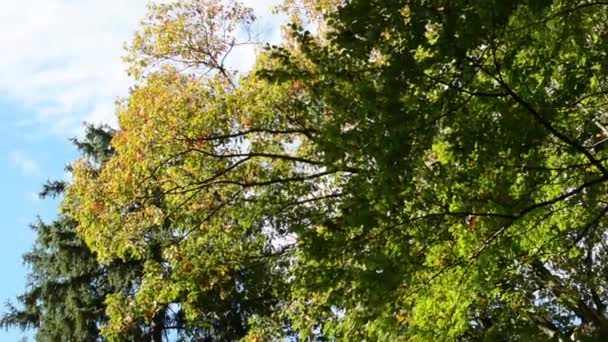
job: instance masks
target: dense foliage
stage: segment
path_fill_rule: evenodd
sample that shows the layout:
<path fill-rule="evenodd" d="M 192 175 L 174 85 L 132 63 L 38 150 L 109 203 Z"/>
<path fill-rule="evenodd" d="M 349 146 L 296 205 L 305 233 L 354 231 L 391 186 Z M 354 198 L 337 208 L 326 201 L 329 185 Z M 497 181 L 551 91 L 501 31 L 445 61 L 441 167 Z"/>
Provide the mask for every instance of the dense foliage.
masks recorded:
<path fill-rule="evenodd" d="M 608 221 L 608 173 L 604 106 L 608 103 L 608 3 L 588 0 L 484 1 L 411 0 L 287 1 L 281 8 L 292 16 L 281 45 L 260 49 L 254 70 L 241 75 L 224 64 L 230 51 L 252 40 L 240 39 L 255 19 L 251 11 L 232 1 L 188 0 L 151 7 L 124 60 L 138 84 L 116 109 L 120 124 L 103 160 L 87 157 L 75 162 L 58 223 L 70 235 L 61 239 L 77 242 L 84 269 L 136 263 L 138 272 L 128 292 L 114 287 L 94 297 L 95 316 L 74 319 L 82 333 L 100 328 L 106 339 L 118 341 L 165 321 L 168 309 L 176 309 L 189 339 L 199 335 L 218 340 L 279 340 L 287 336 L 304 340 L 457 341 L 600 341 L 608 338 Z M 35 302 L 50 306 L 42 310 L 25 295 L 26 311 L 13 310 L 5 326 L 74 314 L 73 299 L 91 297 L 69 294 L 59 300 L 34 294 Z M 72 274 L 55 259 L 35 267 L 33 289 Z M 41 225 L 38 245 L 46 246 L 49 227 Z M 70 282 L 70 291 L 79 291 L 76 283 Z"/>

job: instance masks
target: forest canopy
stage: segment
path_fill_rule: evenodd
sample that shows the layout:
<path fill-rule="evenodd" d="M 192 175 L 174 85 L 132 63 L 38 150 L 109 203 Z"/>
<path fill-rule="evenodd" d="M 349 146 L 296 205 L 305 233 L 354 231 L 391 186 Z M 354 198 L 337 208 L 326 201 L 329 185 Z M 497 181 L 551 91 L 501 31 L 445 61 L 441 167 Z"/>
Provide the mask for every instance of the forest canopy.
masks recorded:
<path fill-rule="evenodd" d="M 252 10 L 232 0 L 185 0 L 152 6 L 126 51 L 125 65 L 137 84 L 117 105 L 118 128 L 89 126 L 84 138 L 73 141 L 83 156 L 70 166 L 71 181 L 47 183 L 44 194 L 63 196 L 56 222 L 34 224 L 38 239 L 24 261 L 32 267 L 27 290 L 3 316 L 0 325 L 36 329 L 38 341 L 56 341 L 59 335 L 72 341 L 108 340 L 279 341 L 284 339 L 318 341 L 606 341 L 608 330 L 608 135 L 608 2 L 586 0 L 484 1 L 412 0 L 288 0 L 277 9 L 288 16 L 280 45 L 263 45 L 247 34 L 256 20 Z M 234 50 L 247 43 L 258 47 L 254 69 L 240 73 L 225 62 Z"/>

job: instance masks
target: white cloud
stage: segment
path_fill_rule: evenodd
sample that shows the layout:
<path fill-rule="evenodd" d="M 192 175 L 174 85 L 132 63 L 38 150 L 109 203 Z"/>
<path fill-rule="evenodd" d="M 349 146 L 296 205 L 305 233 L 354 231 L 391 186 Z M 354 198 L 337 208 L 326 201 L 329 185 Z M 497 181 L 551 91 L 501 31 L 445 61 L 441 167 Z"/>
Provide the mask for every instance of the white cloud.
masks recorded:
<path fill-rule="evenodd" d="M 0 57 L 0 99 L 12 102 L 36 114 L 32 117 L 8 118 L 15 128 L 30 132 L 34 130 L 43 133 L 48 132 L 62 136 L 72 136 L 78 132 L 83 121 L 115 123 L 114 102 L 116 98 L 125 94 L 132 81 L 126 76 L 121 60 L 123 43 L 130 39 L 145 11 L 147 0 L 23 0 L 19 1 L 5 1 L 0 8 L 0 41 L 4 47 Z M 243 3 L 254 8 L 262 20 L 272 20 L 270 8 L 279 1 L 250 0 Z M 247 67 L 251 64 L 252 52 L 240 53 L 235 62 Z"/>
<path fill-rule="evenodd" d="M 9 157 L 9 162 L 12 167 L 18 169 L 22 175 L 27 176 L 35 176 L 39 174 L 41 170 L 39 164 L 32 158 L 22 151 L 16 150 L 11 153 Z"/>
<path fill-rule="evenodd" d="M 100 119 L 111 122 L 113 115 L 113 99 L 126 91 L 129 80 L 124 73 L 120 60 L 122 43 L 129 39 L 144 11 L 145 0 L 106 0 L 102 1 L 84 0 L 26 0 L 9 2 L 0 7 L 0 40 L 6 48 L 0 56 L 0 92 L 10 100 L 35 112 L 35 118 L 22 118 L 21 122 L 39 129 L 43 128 L 54 133 L 72 135 L 90 112 L 103 110 L 106 114 Z"/>

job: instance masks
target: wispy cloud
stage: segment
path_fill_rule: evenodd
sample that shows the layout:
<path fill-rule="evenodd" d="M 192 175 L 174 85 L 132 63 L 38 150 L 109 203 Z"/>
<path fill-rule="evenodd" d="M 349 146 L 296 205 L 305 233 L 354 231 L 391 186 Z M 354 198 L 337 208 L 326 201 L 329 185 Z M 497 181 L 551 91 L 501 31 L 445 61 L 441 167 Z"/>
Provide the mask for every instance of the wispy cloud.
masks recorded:
<path fill-rule="evenodd" d="M 34 159 L 29 156 L 24 152 L 19 150 L 15 150 L 10 154 L 9 158 L 9 162 L 12 167 L 18 169 L 22 175 L 27 176 L 34 176 L 39 175 L 41 170 L 39 165 Z"/>
<path fill-rule="evenodd" d="M 114 102 L 117 97 L 125 95 L 132 82 L 126 75 L 121 60 L 123 43 L 129 40 L 145 12 L 146 0 L 24 0 L 4 2 L 0 8 L 0 40 L 4 46 L 0 58 L 0 96 L 35 113 L 32 117 L 9 118 L 13 125 L 25 131 L 48 132 L 62 136 L 72 136 L 78 132 L 83 121 L 115 123 Z M 264 23 L 272 19 L 270 8 L 279 1 L 250 0 L 243 3 L 254 8 Z M 240 52 L 235 62 L 248 68 L 253 57 L 252 51 Z"/>
<path fill-rule="evenodd" d="M 0 7 L 0 39 L 6 47 L 0 57 L 0 92 L 16 103 L 30 109 L 35 113 L 34 117 L 20 120 L 19 124 L 60 134 L 73 135 L 82 121 L 88 119 L 91 113 L 106 113 L 97 119 L 111 122 L 113 118 L 113 102 L 116 96 L 123 94 L 128 86 L 128 79 L 124 73 L 120 60 L 122 43 L 130 37 L 144 11 L 146 1 L 140 0 L 107 0 L 103 1 L 87 0 L 26 0 L 17 2 L 9 2 Z"/>

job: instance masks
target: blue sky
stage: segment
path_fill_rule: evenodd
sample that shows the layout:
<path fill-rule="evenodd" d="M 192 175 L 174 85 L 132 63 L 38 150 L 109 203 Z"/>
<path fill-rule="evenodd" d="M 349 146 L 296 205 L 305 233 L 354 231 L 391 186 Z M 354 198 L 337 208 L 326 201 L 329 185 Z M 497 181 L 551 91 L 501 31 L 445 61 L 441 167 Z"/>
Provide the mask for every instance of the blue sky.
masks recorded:
<path fill-rule="evenodd" d="M 11 300 L 24 289 L 27 271 L 23 265 L 21 255 L 31 247 L 34 237 L 28 226 L 38 215 L 47 219 L 54 218 L 57 202 L 39 200 L 36 195 L 45 179 L 64 179 L 64 167 L 77 156 L 67 139 L 81 134 L 83 121 L 115 125 L 114 100 L 124 95 L 132 82 L 126 75 L 121 60 L 123 43 L 129 40 L 145 12 L 147 0 L 22 0 L 5 2 L 0 7 L 0 41 L 4 47 L 0 57 L 0 115 L 3 123 L 0 127 L 0 176 L 3 182 L 0 204 L 3 220 L 0 248 L 0 302 Z M 270 5 L 279 1 L 250 0 L 242 2 L 254 8 L 262 23 L 260 27 L 269 40 L 277 41 L 277 18 L 270 15 Z M 250 49 L 237 52 L 233 62 L 242 69 L 248 69 L 255 53 Z M 17 341 L 24 334 L 19 331 L 0 331 L 0 341 Z"/>

